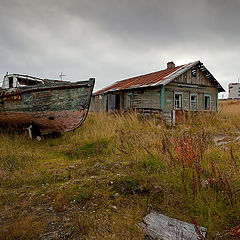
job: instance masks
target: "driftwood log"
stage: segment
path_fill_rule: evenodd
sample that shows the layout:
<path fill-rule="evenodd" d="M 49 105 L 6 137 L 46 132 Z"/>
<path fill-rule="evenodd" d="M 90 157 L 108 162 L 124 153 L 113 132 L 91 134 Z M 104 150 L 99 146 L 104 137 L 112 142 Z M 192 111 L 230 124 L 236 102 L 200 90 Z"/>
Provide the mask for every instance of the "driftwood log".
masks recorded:
<path fill-rule="evenodd" d="M 143 220 L 141 224 L 140 224 L 144 230 L 145 234 L 144 240 L 145 239 L 170 240 L 200 240 L 205 239 L 205 234 L 206 236 L 207 229 L 203 227 L 199 227 L 196 225 L 192 224 L 172 218 L 169 217 L 165 215 L 154 212 L 152 212 L 146 216 Z"/>

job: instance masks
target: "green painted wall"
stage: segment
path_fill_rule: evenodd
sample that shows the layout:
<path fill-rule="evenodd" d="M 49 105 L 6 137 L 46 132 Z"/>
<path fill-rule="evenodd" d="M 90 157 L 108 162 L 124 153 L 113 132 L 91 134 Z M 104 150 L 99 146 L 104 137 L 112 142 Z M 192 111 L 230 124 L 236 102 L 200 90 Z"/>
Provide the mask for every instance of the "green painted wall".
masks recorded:
<path fill-rule="evenodd" d="M 170 110 L 174 109 L 174 92 L 182 92 L 183 94 L 183 110 L 189 110 L 190 108 L 190 93 L 196 93 L 198 96 L 198 110 L 203 112 L 204 108 L 204 94 L 209 94 L 211 97 L 211 111 L 215 111 L 217 110 L 216 105 L 217 107 L 217 92 L 216 88 L 212 87 L 191 88 L 183 87 L 179 87 L 178 84 L 174 83 L 169 83 L 165 88 L 165 103 L 164 110 Z"/>

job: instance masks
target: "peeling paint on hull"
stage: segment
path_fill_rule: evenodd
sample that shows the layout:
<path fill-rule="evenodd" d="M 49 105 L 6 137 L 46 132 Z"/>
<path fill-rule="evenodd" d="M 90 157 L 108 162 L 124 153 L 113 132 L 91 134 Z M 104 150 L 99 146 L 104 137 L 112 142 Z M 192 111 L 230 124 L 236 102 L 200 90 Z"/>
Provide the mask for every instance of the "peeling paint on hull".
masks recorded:
<path fill-rule="evenodd" d="M 79 127 L 84 121 L 87 115 L 94 83 L 94 79 L 85 82 L 69 83 L 52 84 L 45 86 L 26 88 L 21 90 L 17 89 L 17 91 L 13 93 L 8 93 L 1 96 L 2 101 L 0 104 L 0 125 L 5 127 L 24 128 L 32 121 L 42 132 L 64 132 L 73 130 Z"/>
<path fill-rule="evenodd" d="M 75 111 L 67 110 L 69 111 L 49 112 L 31 112 L 33 113 L 25 112 L 8 112 L 5 114 L 0 116 L 0 121 L 1 125 L 14 126 L 12 127 L 16 126 L 16 128 L 20 128 L 25 126 L 29 123 L 32 122 L 39 127 L 41 131 L 52 132 L 61 132 L 70 131 L 75 129 L 79 127 L 81 124 L 85 114 L 86 114 L 86 110 L 81 110 Z"/>

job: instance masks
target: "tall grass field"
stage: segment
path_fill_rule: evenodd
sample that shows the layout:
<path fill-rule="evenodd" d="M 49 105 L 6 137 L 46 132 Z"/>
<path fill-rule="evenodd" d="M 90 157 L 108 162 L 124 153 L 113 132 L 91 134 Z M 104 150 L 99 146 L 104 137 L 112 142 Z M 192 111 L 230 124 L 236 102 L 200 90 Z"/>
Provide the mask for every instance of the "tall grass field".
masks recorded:
<path fill-rule="evenodd" d="M 183 124 L 170 127 L 157 118 L 145 118 L 135 113 L 121 115 L 89 114 L 85 123 L 77 131 L 64 134 L 60 137 L 55 139 L 46 139 L 41 142 L 29 139 L 27 135 L 0 134 L 0 239 L 125 239 L 143 239 L 144 234 L 139 225 L 145 215 L 153 211 L 184 221 L 208 228 L 206 239 L 237 239 L 240 235 L 240 174 L 240 101 L 222 101 L 219 105 L 219 113 L 200 113 L 196 116 L 188 116 Z"/>

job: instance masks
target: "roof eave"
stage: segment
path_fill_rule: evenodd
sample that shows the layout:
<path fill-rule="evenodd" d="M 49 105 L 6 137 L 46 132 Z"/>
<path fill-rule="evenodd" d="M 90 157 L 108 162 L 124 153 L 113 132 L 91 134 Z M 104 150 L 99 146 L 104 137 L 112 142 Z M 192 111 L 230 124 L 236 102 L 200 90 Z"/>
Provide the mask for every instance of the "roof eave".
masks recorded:
<path fill-rule="evenodd" d="M 221 85 L 217 86 L 218 92 L 218 93 L 225 92 L 226 92 L 222 86 Z"/>

